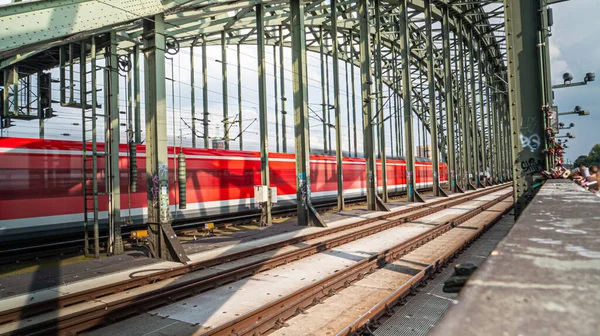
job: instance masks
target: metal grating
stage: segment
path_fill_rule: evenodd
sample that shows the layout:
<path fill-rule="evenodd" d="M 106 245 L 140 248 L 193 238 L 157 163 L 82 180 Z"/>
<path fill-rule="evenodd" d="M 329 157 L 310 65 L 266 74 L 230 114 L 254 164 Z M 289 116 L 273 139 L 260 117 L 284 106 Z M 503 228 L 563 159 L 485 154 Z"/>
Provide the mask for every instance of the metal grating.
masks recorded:
<path fill-rule="evenodd" d="M 415 296 L 408 298 L 407 304 L 401 307 L 395 307 L 396 313 L 384 322 L 378 329 L 372 333 L 376 336 L 401 336 L 406 335 L 415 336 L 426 335 L 433 327 L 457 295 L 453 293 L 444 293 L 442 289 L 445 280 L 453 274 L 455 264 L 462 263 L 472 263 L 478 265 L 483 261 L 496 246 L 500 240 L 504 238 L 514 223 L 512 214 L 504 217 L 456 259 L 452 264 L 447 267 L 432 280 Z"/>

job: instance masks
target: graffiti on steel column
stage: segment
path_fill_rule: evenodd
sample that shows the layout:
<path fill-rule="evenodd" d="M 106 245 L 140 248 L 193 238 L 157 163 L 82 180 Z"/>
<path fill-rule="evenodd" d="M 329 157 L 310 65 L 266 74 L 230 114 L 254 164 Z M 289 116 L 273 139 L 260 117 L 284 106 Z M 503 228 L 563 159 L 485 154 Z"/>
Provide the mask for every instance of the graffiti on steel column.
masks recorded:
<path fill-rule="evenodd" d="M 159 177 L 158 175 L 154 175 L 151 180 L 152 181 L 151 188 L 152 202 L 152 206 L 155 207 L 158 205 L 159 189 Z"/>
<path fill-rule="evenodd" d="M 520 136 L 521 143 L 524 149 L 525 148 L 529 148 L 531 152 L 535 152 L 540 146 L 541 140 L 539 136 L 539 135 L 534 133 L 529 136 L 526 136 L 522 134 Z"/>
<path fill-rule="evenodd" d="M 307 182 L 306 174 L 307 173 L 303 172 L 299 174 L 298 175 L 298 187 L 301 193 L 301 203 L 304 208 L 307 209 L 309 204 L 308 196 L 310 192 L 309 186 Z"/>
<path fill-rule="evenodd" d="M 162 163 L 158 165 L 158 169 L 160 178 L 164 179 L 168 179 L 168 168 L 167 164 L 164 164 Z"/>
<path fill-rule="evenodd" d="M 523 169 L 523 173 L 529 175 L 539 172 L 543 170 L 543 163 L 540 159 L 536 160 L 535 158 L 529 158 L 531 159 L 525 161 L 521 161 L 521 168 Z"/>

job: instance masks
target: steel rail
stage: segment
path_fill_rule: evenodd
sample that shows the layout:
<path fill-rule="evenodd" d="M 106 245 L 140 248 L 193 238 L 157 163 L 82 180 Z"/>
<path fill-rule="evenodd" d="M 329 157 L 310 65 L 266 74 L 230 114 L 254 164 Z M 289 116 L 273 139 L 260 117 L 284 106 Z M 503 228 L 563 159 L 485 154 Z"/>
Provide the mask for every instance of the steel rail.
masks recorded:
<path fill-rule="evenodd" d="M 415 291 L 415 288 L 425 281 L 434 277 L 436 272 L 439 271 L 456 257 L 474 241 L 478 239 L 484 233 L 496 222 L 511 209 L 514 208 L 512 204 L 505 206 L 502 212 L 493 215 L 491 219 L 479 229 L 472 234 L 467 240 L 455 245 L 453 249 L 449 250 L 442 256 L 423 269 L 400 287 L 369 309 L 355 320 L 338 332 L 336 336 L 356 335 L 360 334 L 368 326 L 377 327 L 376 322 L 387 314 L 393 311 L 393 307 L 399 304 L 405 304 L 404 299 L 409 295 Z M 368 329 L 373 331 L 373 328 Z"/>
<path fill-rule="evenodd" d="M 65 240 L 52 243 L 48 243 L 31 245 L 31 240 L 6 244 L 4 245 L 20 246 L 16 248 L 0 249 L 0 265 L 13 263 L 17 254 L 20 262 L 28 260 L 60 254 L 64 254 L 80 252 L 83 245 L 84 239 L 73 239 L 74 235 L 66 235 L 57 239 L 63 239 Z M 185 235 L 185 232 L 201 226 L 209 222 L 213 222 L 216 228 L 224 227 L 228 223 L 237 223 L 235 224 L 250 222 L 260 217 L 260 212 L 252 211 L 245 211 L 238 214 L 228 214 L 207 216 L 178 220 L 173 223 L 173 228 L 178 235 Z M 147 227 L 143 224 L 131 224 L 122 226 L 122 239 L 128 239 L 132 231 L 146 229 Z M 296 205 L 291 205 L 272 209 L 273 215 L 284 216 L 288 215 L 293 216 L 296 212 Z M 316 202 L 314 207 L 318 210 L 322 211 L 338 206 L 336 201 L 325 200 Z M 346 204 L 360 204 L 366 201 L 366 197 L 351 197 L 346 200 Z M 406 195 L 406 191 L 398 191 L 400 192 L 391 193 L 389 197 L 400 197 Z M 423 188 L 418 191 L 431 191 L 433 188 Z M 99 239 L 103 240 L 109 237 L 105 235 L 101 235 Z M 27 242 L 26 246 L 22 245 Z"/>
<path fill-rule="evenodd" d="M 177 284 L 177 288 L 163 288 L 128 298 L 125 302 L 78 311 L 75 316 L 63 316 L 20 329 L 15 333 L 44 334 L 68 329 L 73 332 L 79 332 L 100 323 L 109 315 L 112 319 L 126 315 L 132 314 L 131 310 L 137 311 L 141 307 L 151 307 L 170 302 L 177 299 L 197 294 L 205 290 L 214 288 L 276 266 L 314 254 L 387 229 L 470 200 L 506 187 L 506 184 L 447 199 L 442 199 L 393 213 L 386 214 L 341 227 L 326 229 L 318 232 L 273 243 L 176 268 L 95 288 L 77 293 L 69 294 L 63 297 L 5 311 L 0 314 L 0 321 L 4 323 L 36 315 L 59 308 L 68 307 L 109 295 L 186 274 L 206 268 L 304 241 L 329 235 L 383 220 L 384 222 L 376 225 L 282 254 L 276 257 L 257 261 L 218 273 Z"/>
<path fill-rule="evenodd" d="M 304 287 L 290 294 L 213 329 L 197 334 L 202 336 L 215 335 L 219 336 L 244 335 L 262 335 L 272 329 L 276 329 L 282 326 L 286 320 L 302 312 L 308 307 L 318 303 L 325 297 L 333 295 L 339 290 L 347 287 L 352 283 L 375 271 L 380 268 L 432 240 L 453 228 L 457 225 L 463 223 L 503 200 L 511 196 L 513 192 L 509 192 L 472 210 L 466 214 L 459 216 L 451 222 L 447 222 L 429 230 L 409 240 L 361 261 L 344 270 L 312 284 Z"/>

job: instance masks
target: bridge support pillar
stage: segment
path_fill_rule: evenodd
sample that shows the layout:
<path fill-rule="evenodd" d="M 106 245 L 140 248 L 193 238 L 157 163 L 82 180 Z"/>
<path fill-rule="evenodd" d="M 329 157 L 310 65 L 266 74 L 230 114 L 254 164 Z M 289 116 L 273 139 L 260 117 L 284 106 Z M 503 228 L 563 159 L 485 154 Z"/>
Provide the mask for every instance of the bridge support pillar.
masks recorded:
<path fill-rule="evenodd" d="M 312 205 L 310 183 L 310 168 L 308 124 L 308 85 L 306 51 L 306 42 L 304 18 L 304 5 L 303 0 L 293 0 L 290 2 L 291 30 L 292 68 L 292 77 L 295 130 L 296 174 L 297 215 L 298 225 L 315 226 L 326 227 L 325 223 Z"/>
<path fill-rule="evenodd" d="M 144 20 L 143 25 L 145 84 L 146 135 L 146 175 L 148 210 L 148 231 L 151 250 L 155 257 L 184 263 L 190 260 L 185 253 L 181 244 L 171 226 L 171 217 L 169 203 L 169 176 L 167 142 L 167 122 L 165 68 L 165 38 L 164 15 L 154 15 L 153 20 Z"/>
<path fill-rule="evenodd" d="M 404 118 L 405 144 L 406 158 L 406 179 L 408 200 L 411 202 L 423 202 L 422 198 L 417 191 L 415 187 L 415 171 L 414 138 L 414 132 L 412 114 L 411 91 L 412 93 L 410 78 L 410 43 L 408 7 L 407 0 L 399 0 L 399 33 L 401 53 L 402 70 L 401 74 L 402 84 L 402 91 Z"/>

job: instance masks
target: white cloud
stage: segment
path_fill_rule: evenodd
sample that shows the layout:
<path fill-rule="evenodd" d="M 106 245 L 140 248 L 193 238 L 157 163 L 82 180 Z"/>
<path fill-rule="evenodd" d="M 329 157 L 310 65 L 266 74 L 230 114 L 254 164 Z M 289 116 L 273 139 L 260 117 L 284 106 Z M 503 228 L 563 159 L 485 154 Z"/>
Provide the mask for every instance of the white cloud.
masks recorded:
<path fill-rule="evenodd" d="M 570 72 L 569 66 L 567 62 L 563 57 L 559 46 L 555 44 L 550 43 L 549 49 L 551 62 L 551 69 L 553 82 L 557 82 L 562 78 L 562 74 L 566 72 Z"/>

